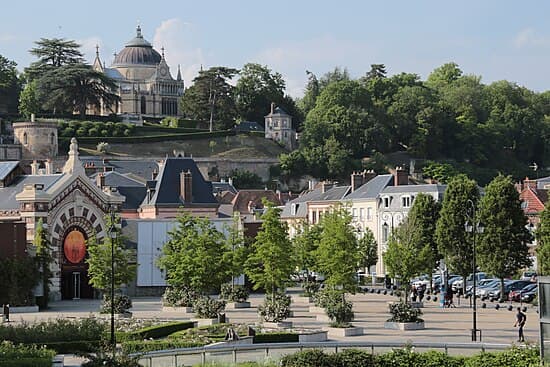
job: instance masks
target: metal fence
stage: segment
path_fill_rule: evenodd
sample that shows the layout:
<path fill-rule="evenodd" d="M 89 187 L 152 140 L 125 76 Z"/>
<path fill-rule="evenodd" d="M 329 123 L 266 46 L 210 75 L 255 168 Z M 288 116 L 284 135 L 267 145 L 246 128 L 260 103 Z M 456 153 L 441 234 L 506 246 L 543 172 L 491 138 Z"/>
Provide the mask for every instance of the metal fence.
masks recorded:
<path fill-rule="evenodd" d="M 384 353 L 396 348 L 410 347 L 419 352 L 431 350 L 439 350 L 451 355 L 469 355 L 486 351 L 504 350 L 513 346 L 509 344 L 475 343 L 420 343 L 356 342 L 312 342 L 310 343 L 280 343 L 246 344 L 229 345 L 225 343 L 200 347 L 158 351 L 139 354 L 140 364 L 145 367 L 177 367 L 199 365 L 203 365 L 214 362 L 232 363 L 251 362 L 262 362 L 268 360 L 277 360 L 286 355 L 306 349 L 320 349 L 326 352 L 336 353 L 342 350 L 351 348 L 366 350 L 373 354 Z"/>

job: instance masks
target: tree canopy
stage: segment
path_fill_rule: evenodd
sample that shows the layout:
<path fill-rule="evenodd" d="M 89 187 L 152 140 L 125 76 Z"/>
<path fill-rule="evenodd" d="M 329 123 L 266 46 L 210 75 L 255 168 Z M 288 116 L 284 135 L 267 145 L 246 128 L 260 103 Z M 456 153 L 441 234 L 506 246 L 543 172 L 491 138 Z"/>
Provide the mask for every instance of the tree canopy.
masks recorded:
<path fill-rule="evenodd" d="M 540 216 L 540 222 L 536 232 L 537 245 L 537 249 L 538 271 L 540 275 L 550 275 L 550 210 L 547 205 Z"/>

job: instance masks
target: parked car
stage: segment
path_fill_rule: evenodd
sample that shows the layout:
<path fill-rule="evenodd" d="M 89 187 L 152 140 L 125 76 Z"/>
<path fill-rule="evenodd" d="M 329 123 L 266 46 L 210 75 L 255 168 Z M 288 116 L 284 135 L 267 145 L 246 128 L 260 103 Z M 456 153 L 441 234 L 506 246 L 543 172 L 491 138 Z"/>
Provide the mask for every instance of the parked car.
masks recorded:
<path fill-rule="evenodd" d="M 537 296 L 538 292 L 538 288 L 536 285 L 533 289 L 524 293 L 522 293 L 521 297 L 521 301 L 524 302 L 531 302 Z"/>
<path fill-rule="evenodd" d="M 460 280 L 455 281 L 452 285 L 453 292 L 458 293 L 462 293 L 464 281 L 463 279 L 458 279 Z M 488 275 L 484 272 L 477 272 L 476 275 L 476 283 L 479 283 L 480 280 L 488 278 Z M 467 278 L 466 281 L 466 287 L 473 285 L 473 277 L 471 273 Z"/>
<path fill-rule="evenodd" d="M 500 288 L 500 279 L 494 279 L 490 281 L 487 281 L 489 282 L 483 284 L 483 285 L 476 288 L 476 296 L 480 297 L 481 298 L 485 297 L 489 297 L 489 292 L 496 290 Z M 511 281 L 507 280 L 506 280 L 504 281 L 505 285 Z"/>
<path fill-rule="evenodd" d="M 429 276 L 424 274 L 416 278 L 411 281 L 412 286 L 416 287 L 417 288 L 424 287 L 428 287 L 428 286 L 430 282 Z"/>
<path fill-rule="evenodd" d="M 504 292 L 503 297 L 501 297 L 501 293 L 500 286 L 496 289 L 490 291 L 488 294 L 489 297 L 495 299 L 499 299 L 503 298 L 506 299 L 509 293 L 509 292 L 520 289 L 531 283 L 530 281 L 522 280 L 514 280 L 504 284 Z"/>
<path fill-rule="evenodd" d="M 531 291 L 537 287 L 537 283 L 531 283 L 520 289 L 510 291 L 509 295 L 508 293 L 508 298 L 510 301 L 514 301 L 518 302 L 521 300 L 521 296 L 526 293 Z"/>
<path fill-rule="evenodd" d="M 438 279 L 434 279 L 434 284 L 432 288 L 432 289 L 434 292 L 438 292 L 440 291 L 441 283 L 441 277 L 436 278 Z M 447 283 L 450 287 L 451 286 L 453 282 L 460 278 L 460 277 L 461 276 L 457 275 L 452 274 L 454 275 L 449 275 L 447 279 Z"/>
<path fill-rule="evenodd" d="M 496 281 L 497 281 L 497 279 L 491 278 L 484 278 L 486 279 L 482 279 L 478 282 L 476 282 L 476 294 L 480 295 L 479 294 L 479 290 L 484 288 L 488 286 L 490 284 Z M 471 285 L 467 286 L 466 291 L 466 295 L 470 295 L 473 291 L 473 282 Z"/>
<path fill-rule="evenodd" d="M 520 276 L 520 280 L 525 280 L 536 281 L 537 275 L 536 271 L 525 271 L 524 273 L 523 271 L 521 278 Z"/>

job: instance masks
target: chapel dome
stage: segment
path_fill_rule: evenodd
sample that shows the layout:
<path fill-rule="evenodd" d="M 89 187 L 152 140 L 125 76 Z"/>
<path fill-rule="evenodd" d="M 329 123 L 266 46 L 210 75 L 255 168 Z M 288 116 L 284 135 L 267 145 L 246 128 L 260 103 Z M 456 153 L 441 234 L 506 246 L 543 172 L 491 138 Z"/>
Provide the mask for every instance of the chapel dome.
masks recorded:
<path fill-rule="evenodd" d="M 117 54 L 113 63 L 113 66 L 135 65 L 158 65 L 161 60 L 161 56 L 158 52 L 154 50 L 151 44 L 142 37 L 140 25 L 139 27 L 138 25 L 136 37 L 129 41 L 121 52 Z"/>

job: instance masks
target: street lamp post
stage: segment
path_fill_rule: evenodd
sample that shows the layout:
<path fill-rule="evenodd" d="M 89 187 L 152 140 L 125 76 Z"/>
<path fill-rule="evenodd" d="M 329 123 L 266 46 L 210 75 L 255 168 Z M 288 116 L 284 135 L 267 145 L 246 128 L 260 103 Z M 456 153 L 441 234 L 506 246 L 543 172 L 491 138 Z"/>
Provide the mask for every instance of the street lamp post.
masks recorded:
<path fill-rule="evenodd" d="M 116 350 L 115 324 L 115 316 L 114 318 L 115 310 L 115 301 L 114 297 L 115 291 L 115 255 L 114 248 L 117 235 L 115 224 L 115 217 L 114 208 L 111 208 L 110 215 L 111 224 L 110 222 L 109 236 L 111 241 L 111 306 L 111 319 L 110 330 L 111 328 L 110 342 L 112 349 L 113 357 L 114 361 Z"/>
<path fill-rule="evenodd" d="M 477 210 L 474 202 L 470 198 L 467 201 L 467 209 L 465 215 L 467 219 L 465 226 L 465 231 L 472 234 L 472 275 L 473 279 L 472 294 L 471 298 L 473 303 L 472 304 L 473 308 L 472 321 L 472 341 L 476 342 L 478 329 L 477 328 L 477 313 L 476 290 L 476 272 L 477 268 L 476 261 L 476 233 L 483 233 L 484 228 L 481 223 L 479 223 L 476 217 Z M 480 341 L 481 339 L 481 332 L 480 334 Z"/>

